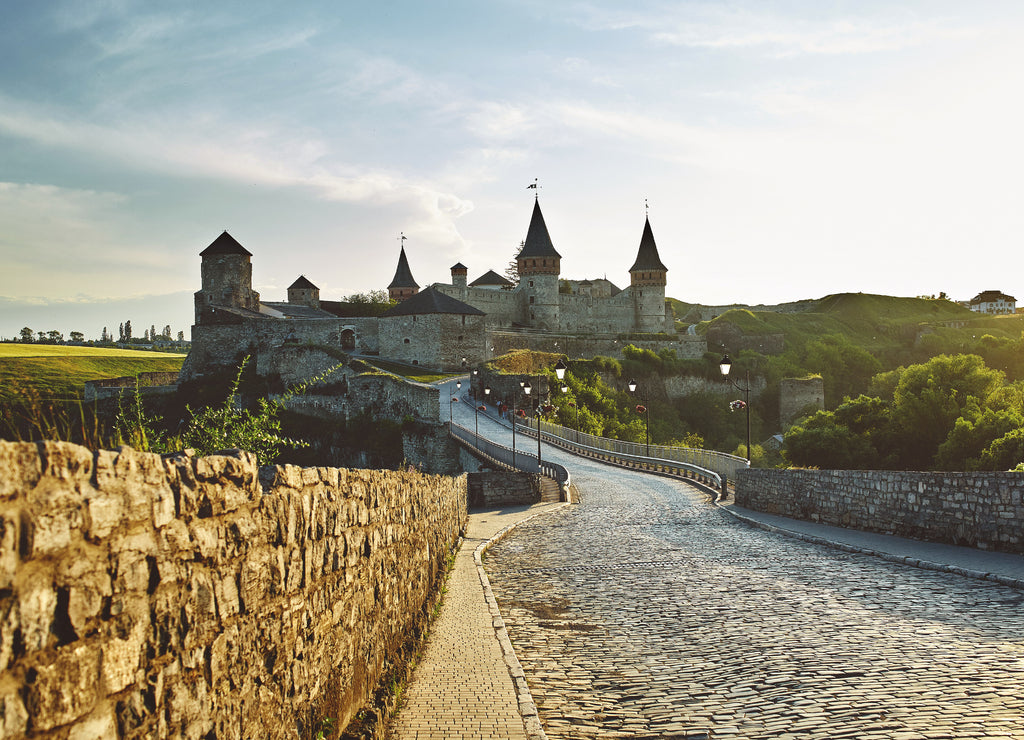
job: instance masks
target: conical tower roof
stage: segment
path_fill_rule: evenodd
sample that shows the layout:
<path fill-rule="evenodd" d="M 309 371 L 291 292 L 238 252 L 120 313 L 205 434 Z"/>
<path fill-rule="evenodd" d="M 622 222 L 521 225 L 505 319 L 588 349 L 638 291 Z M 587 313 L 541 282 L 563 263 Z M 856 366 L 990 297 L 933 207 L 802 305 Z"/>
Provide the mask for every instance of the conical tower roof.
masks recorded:
<path fill-rule="evenodd" d="M 221 254 L 237 254 L 251 257 L 253 255 L 225 231 L 199 254 L 205 256 Z"/>
<path fill-rule="evenodd" d="M 524 247 L 516 257 L 517 261 L 526 258 L 539 258 L 552 257 L 560 259 L 560 255 L 554 248 L 539 206 L 539 201 L 535 199 L 535 204 Z"/>
<path fill-rule="evenodd" d="M 403 246 L 401 250 L 399 259 L 395 275 L 388 287 L 389 289 L 402 288 L 420 288 L 413 278 Z"/>
<path fill-rule="evenodd" d="M 635 262 L 629 271 L 631 272 L 644 271 L 662 271 L 667 272 L 668 268 L 661 262 L 648 217 L 645 221 L 645 224 L 640 244 Z"/>

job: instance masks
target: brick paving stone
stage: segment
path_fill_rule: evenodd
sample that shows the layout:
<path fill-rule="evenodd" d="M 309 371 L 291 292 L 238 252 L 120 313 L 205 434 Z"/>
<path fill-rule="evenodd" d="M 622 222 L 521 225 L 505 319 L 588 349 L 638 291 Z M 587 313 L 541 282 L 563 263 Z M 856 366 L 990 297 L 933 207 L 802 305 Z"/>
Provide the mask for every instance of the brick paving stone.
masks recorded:
<path fill-rule="evenodd" d="M 465 539 L 455 559 L 439 614 L 431 626 L 424 652 L 403 697 L 402 706 L 388 728 L 389 736 L 398 740 L 432 740 L 436 738 L 487 738 L 524 740 L 528 737 L 515 684 L 506 663 L 473 556 L 475 548 L 509 525 L 559 505 L 541 505 L 527 509 L 514 507 L 500 512 L 471 513 L 468 519 Z"/>
<path fill-rule="evenodd" d="M 1024 737 L 1024 594 L 1004 586 L 937 571 L 927 571 L 791 539 L 744 525 L 708 504 L 705 498 L 684 482 L 610 468 L 552 451 L 549 457 L 570 467 L 583 502 L 525 523 L 492 549 L 486 569 L 547 734 L 552 738 L 643 737 L 686 736 L 761 738 L 909 738 Z"/>

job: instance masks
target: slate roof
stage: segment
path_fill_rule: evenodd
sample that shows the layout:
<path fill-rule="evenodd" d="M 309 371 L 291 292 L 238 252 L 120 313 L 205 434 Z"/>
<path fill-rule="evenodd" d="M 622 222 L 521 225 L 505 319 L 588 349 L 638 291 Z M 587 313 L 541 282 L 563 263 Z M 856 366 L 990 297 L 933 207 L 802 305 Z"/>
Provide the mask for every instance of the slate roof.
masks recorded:
<path fill-rule="evenodd" d="M 286 318 L 304 319 L 307 318 L 332 318 L 332 313 L 323 310 L 301 305 L 284 302 L 261 302 L 262 306 L 269 308 L 281 314 Z"/>
<path fill-rule="evenodd" d="M 470 283 L 470 287 L 496 286 L 505 287 L 515 287 L 511 281 L 495 272 L 493 269 L 489 271 Z"/>
<path fill-rule="evenodd" d="M 467 266 L 466 266 L 460 262 L 458 262 L 449 269 L 452 271 L 458 271 L 456 270 L 466 271 L 468 270 Z"/>
<path fill-rule="evenodd" d="M 989 291 L 984 291 L 971 299 L 970 304 L 975 305 L 987 302 L 996 302 L 1000 300 L 1016 302 L 1016 298 L 1003 293 L 997 290 L 987 290 Z"/>
<path fill-rule="evenodd" d="M 411 273 L 405 251 L 402 246 L 399 259 L 395 275 L 392 281 L 388 286 L 389 289 L 396 288 L 418 288 L 420 287 L 415 281 Z"/>
<path fill-rule="evenodd" d="M 485 315 L 483 311 L 467 304 L 443 293 L 431 286 L 400 303 L 382 314 L 382 318 L 397 316 L 432 314 Z"/>
<path fill-rule="evenodd" d="M 539 201 L 535 200 L 534 208 L 527 236 L 523 248 L 516 257 L 516 259 L 554 257 L 560 259 L 561 255 L 554 248 L 539 206 Z"/>
<path fill-rule="evenodd" d="M 247 250 L 238 242 L 225 231 L 199 254 L 202 256 L 206 256 L 222 254 L 236 254 L 248 256 L 252 256 L 251 252 Z"/>
<path fill-rule="evenodd" d="M 301 274 L 300 276 L 287 290 L 298 289 L 308 289 L 319 290 L 319 288 Z"/>
<path fill-rule="evenodd" d="M 642 237 L 634 265 L 630 268 L 629 272 L 644 271 L 663 271 L 667 272 L 668 268 L 661 262 L 655 242 L 649 220 L 650 219 L 646 219 Z"/>

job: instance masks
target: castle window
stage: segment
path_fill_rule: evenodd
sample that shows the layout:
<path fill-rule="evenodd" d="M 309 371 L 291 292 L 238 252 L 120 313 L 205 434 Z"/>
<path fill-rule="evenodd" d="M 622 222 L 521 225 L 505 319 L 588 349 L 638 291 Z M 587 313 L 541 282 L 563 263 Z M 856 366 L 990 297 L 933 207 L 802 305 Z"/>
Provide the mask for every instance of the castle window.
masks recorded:
<path fill-rule="evenodd" d="M 409 344 L 410 343 L 410 339 L 406 338 L 405 337 L 404 342 L 405 344 Z"/>
<path fill-rule="evenodd" d="M 461 320 L 462 325 L 465 325 L 466 321 L 466 316 L 464 315 L 462 315 Z"/>
<path fill-rule="evenodd" d="M 534 304 L 535 300 L 535 297 L 530 295 L 529 302 L 531 305 Z"/>
<path fill-rule="evenodd" d="M 532 280 L 528 282 L 530 288 L 534 287 L 534 282 Z"/>

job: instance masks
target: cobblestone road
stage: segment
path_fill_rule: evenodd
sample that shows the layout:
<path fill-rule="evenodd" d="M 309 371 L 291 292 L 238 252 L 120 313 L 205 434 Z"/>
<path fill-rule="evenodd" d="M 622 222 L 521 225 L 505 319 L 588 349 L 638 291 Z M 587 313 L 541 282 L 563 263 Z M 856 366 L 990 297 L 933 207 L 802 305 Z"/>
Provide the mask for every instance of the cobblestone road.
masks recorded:
<path fill-rule="evenodd" d="M 490 551 L 487 571 L 550 738 L 635 737 L 729 738 L 1024 738 L 1024 593 L 1005 587 L 815 546 L 747 527 L 711 506 L 683 482 L 622 471 L 552 451 L 551 456 L 570 466 L 583 498 L 582 504 L 530 521 Z"/>

